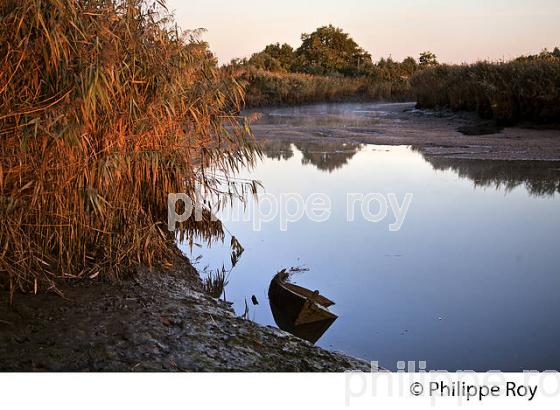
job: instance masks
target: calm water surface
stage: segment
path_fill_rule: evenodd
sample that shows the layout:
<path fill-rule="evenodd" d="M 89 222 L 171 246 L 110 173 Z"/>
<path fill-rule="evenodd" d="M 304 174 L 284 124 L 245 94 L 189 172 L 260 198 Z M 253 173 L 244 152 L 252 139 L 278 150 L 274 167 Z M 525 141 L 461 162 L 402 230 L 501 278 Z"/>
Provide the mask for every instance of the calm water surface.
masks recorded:
<path fill-rule="evenodd" d="M 396 370 L 398 361 L 426 361 L 429 369 L 462 370 L 483 370 L 560 369 L 560 323 L 557 319 L 560 305 L 560 163 L 498 162 L 468 160 L 426 159 L 411 147 L 362 146 L 275 141 L 265 144 L 266 155 L 254 170 L 240 176 L 261 180 L 268 194 L 298 193 L 306 197 L 313 193 L 326 193 L 332 200 L 332 213 L 327 222 L 317 223 L 304 218 L 281 231 L 279 219 L 263 224 L 260 232 L 253 231 L 253 221 L 232 221 L 230 210 L 222 211 L 226 226 L 245 247 L 245 252 L 230 276 L 225 296 L 241 315 L 248 301 L 250 318 L 264 325 L 275 325 L 268 303 L 267 292 L 271 278 L 281 268 L 304 265 L 310 271 L 294 275 L 295 283 L 321 292 L 337 303 L 332 309 L 340 317 L 318 342 L 319 346 L 376 361 L 386 368 Z M 390 212 L 386 220 L 378 223 L 367 222 L 358 212 L 355 222 L 347 222 L 347 193 L 395 193 L 400 202 L 407 192 L 414 196 L 401 231 L 391 233 L 387 227 L 395 221 Z M 202 256 L 197 267 L 214 269 L 229 264 L 229 246 L 217 244 L 209 248 L 195 246 L 190 256 Z M 261 304 L 254 307 L 250 301 L 254 294 Z"/>

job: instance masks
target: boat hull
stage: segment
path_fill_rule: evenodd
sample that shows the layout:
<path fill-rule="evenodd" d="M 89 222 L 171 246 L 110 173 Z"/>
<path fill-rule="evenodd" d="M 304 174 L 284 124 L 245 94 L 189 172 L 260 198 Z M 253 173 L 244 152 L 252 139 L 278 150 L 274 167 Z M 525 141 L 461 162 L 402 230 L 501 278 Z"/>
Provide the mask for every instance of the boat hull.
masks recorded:
<path fill-rule="evenodd" d="M 272 313 L 275 321 L 279 328 L 312 343 L 316 343 L 319 339 L 337 319 L 338 317 L 321 304 L 315 300 L 319 300 L 329 306 L 334 303 L 325 298 L 320 296 L 313 292 L 305 290 L 304 295 L 297 293 L 298 289 L 292 286 L 288 286 L 277 276 L 271 282 L 269 289 L 269 300 Z"/>

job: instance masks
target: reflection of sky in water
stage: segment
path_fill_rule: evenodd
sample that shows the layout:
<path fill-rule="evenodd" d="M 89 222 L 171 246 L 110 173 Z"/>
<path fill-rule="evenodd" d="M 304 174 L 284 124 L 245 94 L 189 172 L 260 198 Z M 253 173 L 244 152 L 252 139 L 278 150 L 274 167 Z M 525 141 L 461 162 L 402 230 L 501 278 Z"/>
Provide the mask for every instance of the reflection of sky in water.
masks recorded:
<path fill-rule="evenodd" d="M 320 291 L 338 303 L 331 309 L 341 316 L 317 344 L 378 362 L 383 366 L 394 369 L 398 360 L 427 360 L 429 369 L 510 370 L 560 368 L 560 354 L 557 349 L 560 327 L 556 317 L 560 309 L 560 203 L 559 194 L 531 195 L 523 183 L 509 184 L 481 183 L 480 169 L 451 169 L 448 163 L 431 165 L 420 154 L 405 147 L 365 146 L 346 156 L 341 166 L 320 169 L 294 146 L 287 145 L 293 155 L 264 159 L 255 170 L 242 176 L 261 180 L 269 193 L 297 192 L 305 196 L 315 192 L 330 194 L 333 212 L 327 223 L 313 223 L 306 219 L 290 226 L 287 232 L 280 232 L 278 220 L 263 225 L 262 232 L 254 233 L 249 222 L 225 222 L 228 229 L 235 234 L 246 250 L 230 278 L 226 293 L 239 314 L 243 312 L 245 298 L 251 307 L 250 317 L 260 323 L 274 325 L 267 301 L 268 284 L 274 273 L 285 267 L 304 265 L 311 270 L 295 276 L 295 283 Z M 346 223 L 346 196 L 347 192 L 366 192 L 395 193 L 400 201 L 408 191 L 415 195 L 401 232 L 391 233 L 387 228 L 394 218 L 375 224 L 359 219 L 353 223 Z M 216 268 L 229 259 L 229 247 L 218 245 L 210 249 L 194 248 L 193 255 L 204 255 L 198 266 Z M 253 307 L 250 302 L 251 295 L 256 295 L 261 305 Z M 502 170 L 502 177 L 523 178 Z M 470 171 L 476 175 L 476 182 L 468 178 Z M 300 150 L 314 151 L 300 145 Z"/>

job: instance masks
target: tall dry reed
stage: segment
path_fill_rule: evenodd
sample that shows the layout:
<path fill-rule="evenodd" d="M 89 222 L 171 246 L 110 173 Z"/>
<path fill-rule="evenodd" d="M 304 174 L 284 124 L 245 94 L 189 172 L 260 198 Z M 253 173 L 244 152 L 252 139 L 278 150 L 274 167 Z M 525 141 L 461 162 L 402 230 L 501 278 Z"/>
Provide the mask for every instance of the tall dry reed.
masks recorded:
<path fill-rule="evenodd" d="M 449 108 L 455 111 L 461 110 L 478 112 L 483 118 L 492 118 L 506 124 L 522 121 L 545 122 L 560 122 L 560 58 L 550 57 L 547 58 L 521 59 L 505 63 L 482 62 L 470 65 L 444 65 L 420 71 L 412 76 L 411 83 L 420 108 Z"/>
<path fill-rule="evenodd" d="M 235 80 L 224 75 L 204 43 L 197 40 L 196 33 L 180 33 L 161 1 L 125 0 L 3 0 L 0 5 L 0 220 L 0 285 L 10 289 L 11 298 L 15 291 L 55 290 L 59 280 L 89 277 L 117 278 L 141 264 L 170 267 L 175 257 L 174 236 L 167 231 L 167 193 L 184 192 L 195 198 L 198 186 L 220 197 L 232 194 L 231 190 L 223 191 L 223 180 L 239 167 L 252 162 L 257 154 L 248 127 L 238 122 L 237 114 L 242 104 L 243 91 Z M 178 224 L 175 234 L 183 237 L 194 232 L 209 236 L 223 233 L 220 224 L 203 221 Z"/>
<path fill-rule="evenodd" d="M 254 107 L 303 104 L 325 102 L 360 101 L 403 101 L 413 99 L 408 80 L 387 81 L 366 77 L 323 76 L 298 73 L 290 73 L 272 72 L 250 67 L 238 69 L 235 75 L 246 86 L 246 98 L 247 106 Z"/>

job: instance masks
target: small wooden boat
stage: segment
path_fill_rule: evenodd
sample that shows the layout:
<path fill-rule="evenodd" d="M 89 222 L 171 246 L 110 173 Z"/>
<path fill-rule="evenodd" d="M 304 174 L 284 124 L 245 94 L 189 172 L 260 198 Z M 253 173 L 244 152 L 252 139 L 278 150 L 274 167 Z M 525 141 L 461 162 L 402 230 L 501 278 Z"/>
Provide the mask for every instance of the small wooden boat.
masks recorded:
<path fill-rule="evenodd" d="M 273 316 L 279 328 L 312 343 L 316 343 L 319 339 L 336 320 L 339 317 L 327 309 L 334 304 L 334 302 L 316 292 L 288 282 L 289 274 L 285 271 L 280 271 L 271 281 L 268 294 L 271 308 Z"/>

